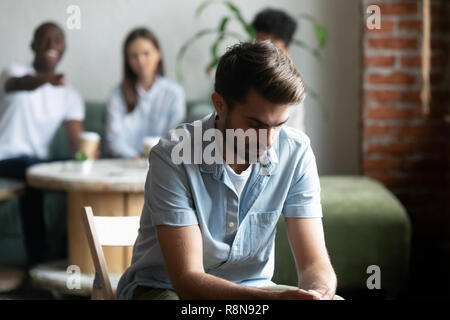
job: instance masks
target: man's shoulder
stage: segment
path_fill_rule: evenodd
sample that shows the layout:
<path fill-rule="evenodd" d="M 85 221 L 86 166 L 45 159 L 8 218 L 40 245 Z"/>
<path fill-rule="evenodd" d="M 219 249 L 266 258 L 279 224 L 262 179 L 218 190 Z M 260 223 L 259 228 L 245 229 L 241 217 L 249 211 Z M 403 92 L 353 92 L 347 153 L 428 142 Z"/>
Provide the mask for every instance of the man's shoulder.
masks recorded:
<path fill-rule="evenodd" d="M 300 148 L 304 148 L 306 146 L 310 145 L 311 142 L 309 137 L 302 131 L 288 126 L 284 126 L 281 131 L 280 136 L 281 141 L 280 142 L 289 144 L 290 147 L 296 149 Z"/>
<path fill-rule="evenodd" d="M 30 64 L 14 62 L 10 64 L 4 69 L 4 72 L 8 74 L 8 76 L 13 77 L 22 77 L 26 75 L 29 75 L 35 73 L 33 68 Z"/>
<path fill-rule="evenodd" d="M 69 94 L 75 97 L 80 98 L 81 98 L 81 95 L 77 88 L 76 89 L 73 85 L 67 84 L 62 87 L 68 94 Z"/>

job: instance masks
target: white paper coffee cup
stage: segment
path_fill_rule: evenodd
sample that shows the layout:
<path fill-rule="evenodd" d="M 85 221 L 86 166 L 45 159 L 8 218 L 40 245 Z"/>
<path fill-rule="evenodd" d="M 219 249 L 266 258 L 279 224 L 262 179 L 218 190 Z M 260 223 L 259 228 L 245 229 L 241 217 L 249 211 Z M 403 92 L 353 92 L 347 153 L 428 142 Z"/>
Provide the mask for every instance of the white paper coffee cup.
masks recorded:
<path fill-rule="evenodd" d="M 148 156 L 149 155 L 152 148 L 159 142 L 160 138 L 160 137 L 153 136 L 149 136 L 144 138 L 143 137 L 142 144 L 143 148 L 143 152 L 144 156 Z"/>
<path fill-rule="evenodd" d="M 100 136 L 98 133 L 94 132 L 83 132 L 80 136 L 80 144 L 78 152 L 83 153 L 90 159 L 92 160 L 96 158 L 97 151 L 99 147 L 100 141 Z"/>

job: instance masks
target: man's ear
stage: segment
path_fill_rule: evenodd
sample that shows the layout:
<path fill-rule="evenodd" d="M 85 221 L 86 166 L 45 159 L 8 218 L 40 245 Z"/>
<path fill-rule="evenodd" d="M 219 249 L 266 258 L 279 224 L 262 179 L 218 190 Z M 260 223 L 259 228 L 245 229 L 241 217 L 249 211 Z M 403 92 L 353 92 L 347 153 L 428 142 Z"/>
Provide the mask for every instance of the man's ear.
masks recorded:
<path fill-rule="evenodd" d="M 224 119 L 227 111 L 227 105 L 224 99 L 221 95 L 216 92 L 215 92 L 211 95 L 211 99 L 216 111 L 219 116 L 220 119 Z"/>
<path fill-rule="evenodd" d="M 35 53 L 36 51 L 36 49 L 35 46 L 36 48 L 35 41 L 33 40 L 30 45 L 31 50 Z"/>

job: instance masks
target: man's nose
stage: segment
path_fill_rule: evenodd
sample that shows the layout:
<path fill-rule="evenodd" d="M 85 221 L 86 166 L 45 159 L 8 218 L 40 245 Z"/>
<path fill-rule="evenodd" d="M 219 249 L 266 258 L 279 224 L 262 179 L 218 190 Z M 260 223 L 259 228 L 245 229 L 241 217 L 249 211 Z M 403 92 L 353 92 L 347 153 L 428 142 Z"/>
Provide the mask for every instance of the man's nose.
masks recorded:
<path fill-rule="evenodd" d="M 267 130 L 266 140 L 266 144 L 267 150 L 272 145 L 275 138 L 275 130 L 273 128 L 269 128 L 265 130 Z"/>
<path fill-rule="evenodd" d="M 48 39 L 46 42 L 45 49 L 48 50 L 53 49 L 57 49 L 57 41 L 52 39 Z"/>

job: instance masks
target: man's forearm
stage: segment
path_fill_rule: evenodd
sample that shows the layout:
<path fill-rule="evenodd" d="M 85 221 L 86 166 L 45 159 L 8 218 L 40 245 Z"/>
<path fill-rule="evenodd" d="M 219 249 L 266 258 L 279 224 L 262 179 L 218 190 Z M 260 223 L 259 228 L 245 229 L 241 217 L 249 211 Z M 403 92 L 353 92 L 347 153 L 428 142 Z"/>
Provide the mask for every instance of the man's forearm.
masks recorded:
<path fill-rule="evenodd" d="M 7 92 L 22 91 L 30 91 L 35 89 L 47 82 L 46 78 L 42 76 L 32 76 L 28 75 L 23 77 L 17 78 L 10 78 L 6 81 L 5 86 L 5 91 Z"/>
<path fill-rule="evenodd" d="M 75 120 L 69 120 L 64 123 L 68 139 L 71 149 L 72 153 L 74 154 L 78 151 L 79 145 L 79 138 L 81 134 L 83 131 L 83 125 L 81 121 Z"/>
<path fill-rule="evenodd" d="M 315 290 L 324 293 L 330 290 L 331 294 L 334 295 L 337 285 L 337 279 L 334 271 L 330 263 L 322 262 L 324 263 L 317 263 L 309 266 L 303 270 L 299 271 L 299 288 L 306 290 Z"/>
<path fill-rule="evenodd" d="M 206 273 L 193 272 L 180 275 L 179 283 L 183 283 L 182 286 L 174 288 L 181 299 L 210 299 L 214 300 L 223 299 L 235 300 L 258 299 L 262 300 L 269 299 L 279 299 L 279 292 L 256 288 L 246 287 L 232 282 Z"/>

